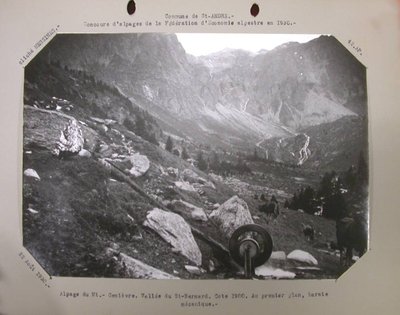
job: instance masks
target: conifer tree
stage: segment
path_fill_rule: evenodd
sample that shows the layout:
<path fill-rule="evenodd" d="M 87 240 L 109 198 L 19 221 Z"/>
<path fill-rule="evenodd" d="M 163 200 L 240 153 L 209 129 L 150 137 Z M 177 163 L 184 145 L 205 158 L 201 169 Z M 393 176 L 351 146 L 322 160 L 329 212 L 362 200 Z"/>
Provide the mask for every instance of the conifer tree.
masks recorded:
<path fill-rule="evenodd" d="M 204 160 L 202 152 L 200 151 L 198 154 L 197 158 L 198 168 L 203 171 L 207 170 L 207 162 Z"/>
<path fill-rule="evenodd" d="M 182 159 L 186 160 L 191 157 L 188 155 L 190 154 L 188 154 L 186 149 L 184 146 L 182 150 L 181 157 Z"/>
<path fill-rule="evenodd" d="M 170 152 L 172 152 L 173 146 L 173 142 L 170 136 L 169 136 L 166 143 L 165 149 Z"/>

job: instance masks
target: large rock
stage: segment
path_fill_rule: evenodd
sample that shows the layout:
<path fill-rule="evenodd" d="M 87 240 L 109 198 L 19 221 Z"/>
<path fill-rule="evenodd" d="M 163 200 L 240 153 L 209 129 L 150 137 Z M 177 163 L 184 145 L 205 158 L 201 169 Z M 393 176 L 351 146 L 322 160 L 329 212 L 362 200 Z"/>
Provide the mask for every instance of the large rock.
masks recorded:
<path fill-rule="evenodd" d="M 281 251 L 273 251 L 271 254 L 270 258 L 268 259 L 273 260 L 285 261 L 286 260 L 286 256 L 285 252 Z"/>
<path fill-rule="evenodd" d="M 210 177 L 215 181 L 223 182 L 224 180 L 222 176 L 212 173 L 210 173 L 209 176 Z"/>
<path fill-rule="evenodd" d="M 218 224 L 221 231 L 229 238 L 236 229 L 241 226 L 246 224 L 250 224 L 254 223 L 250 212 L 247 203 L 242 199 L 237 196 L 234 196 L 228 200 L 224 203 L 216 210 L 211 213 L 210 218 L 214 220 Z"/>
<path fill-rule="evenodd" d="M 291 279 L 295 278 L 296 274 L 292 272 L 286 271 L 278 268 L 274 268 L 268 265 L 261 265 L 255 269 L 255 274 L 258 276 L 279 279 Z"/>
<path fill-rule="evenodd" d="M 31 106 L 24 106 L 24 136 L 23 140 L 25 149 L 31 145 L 39 146 L 47 149 L 51 151 L 55 149 L 57 143 L 60 139 L 60 135 L 64 130 L 65 126 L 72 120 L 74 120 L 73 117 L 60 112 L 36 108 Z M 85 139 L 85 147 L 90 151 L 94 151 L 98 138 L 97 133 L 89 127 L 84 125 L 78 121 L 78 125 L 82 131 L 83 138 Z"/>
<path fill-rule="evenodd" d="M 29 168 L 25 170 L 24 173 L 25 176 L 34 178 L 36 180 L 40 180 L 40 176 L 38 174 L 34 169 Z"/>
<path fill-rule="evenodd" d="M 310 254 L 309 253 L 298 249 L 293 251 L 287 255 L 287 258 L 293 260 L 306 263 L 312 265 L 318 265 L 318 261 Z"/>
<path fill-rule="evenodd" d="M 56 142 L 56 147 L 54 151 L 56 155 L 60 155 L 61 153 L 65 153 L 78 154 L 83 148 L 84 143 L 84 139 L 82 131 L 76 119 L 71 119 L 67 125 L 61 133 L 60 137 L 57 143 Z"/>
<path fill-rule="evenodd" d="M 179 211 L 181 213 L 185 213 L 189 215 L 193 219 L 199 221 L 204 221 L 204 222 L 208 220 L 207 216 L 204 210 L 201 208 L 189 203 L 182 200 L 174 200 L 169 204 L 172 206 L 175 211 Z"/>
<path fill-rule="evenodd" d="M 117 257 L 118 270 L 119 269 L 129 277 L 137 279 L 180 279 L 167 273 L 148 265 L 123 253 L 119 253 L 119 255 L 113 257 Z M 110 250 L 112 253 L 113 251 L 111 248 Z"/>
<path fill-rule="evenodd" d="M 197 183 L 204 184 L 207 182 L 204 178 L 200 177 L 197 173 L 190 169 L 184 169 L 181 173 L 182 178 L 186 181 L 193 184 L 193 183 Z"/>
<path fill-rule="evenodd" d="M 169 167 L 167 169 L 167 174 L 175 178 L 177 178 L 179 173 L 179 170 L 177 168 Z"/>
<path fill-rule="evenodd" d="M 150 167 L 150 162 L 147 156 L 139 154 L 140 153 L 136 153 L 126 158 L 129 159 L 132 165 L 132 167 L 129 171 L 129 173 L 136 177 L 142 176 L 143 175 L 147 172 Z"/>
<path fill-rule="evenodd" d="M 185 269 L 191 274 L 197 275 L 201 275 L 201 274 L 205 273 L 205 270 L 196 266 L 185 265 Z"/>
<path fill-rule="evenodd" d="M 156 208 L 148 212 L 144 225 L 152 229 L 164 239 L 167 243 L 171 244 L 175 251 L 179 252 L 184 256 L 197 265 L 200 266 L 202 261 L 202 254 L 194 238 L 190 227 L 186 221 L 179 215 Z"/>
<path fill-rule="evenodd" d="M 85 149 L 81 149 L 83 150 L 79 151 L 78 155 L 82 157 L 86 157 L 89 158 L 91 157 L 91 153 L 87 150 Z"/>
<path fill-rule="evenodd" d="M 181 176 L 183 180 L 189 183 L 194 184 L 200 184 L 215 189 L 215 187 L 213 183 L 205 179 L 197 174 L 197 173 L 190 169 L 185 169 L 181 172 Z"/>
<path fill-rule="evenodd" d="M 196 190 L 189 182 L 181 181 L 177 181 L 173 184 L 175 184 L 175 186 L 182 190 L 193 192 L 196 192 Z"/>

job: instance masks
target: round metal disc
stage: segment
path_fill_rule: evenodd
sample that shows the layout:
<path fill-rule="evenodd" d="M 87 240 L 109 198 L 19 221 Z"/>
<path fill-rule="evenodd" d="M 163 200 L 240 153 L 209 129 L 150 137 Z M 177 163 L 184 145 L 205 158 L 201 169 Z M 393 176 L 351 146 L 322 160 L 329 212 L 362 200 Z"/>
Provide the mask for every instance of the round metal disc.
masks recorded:
<path fill-rule="evenodd" d="M 253 239 L 249 238 L 246 238 L 240 242 L 239 249 L 239 254 L 242 256 L 244 256 L 244 254 L 247 250 L 250 257 L 250 258 L 254 258 L 259 252 L 259 246 L 257 242 Z"/>
<path fill-rule="evenodd" d="M 243 248 L 241 245 L 245 243 L 249 244 L 249 239 L 252 239 L 254 243 L 258 245 L 258 254 L 252 257 L 252 262 L 255 267 L 259 266 L 263 264 L 268 260 L 271 255 L 273 246 L 272 238 L 265 228 L 259 225 L 255 224 L 248 224 L 240 227 L 234 231 L 230 239 L 229 244 L 229 249 L 232 259 L 239 264 L 243 266 L 244 262 Z"/>

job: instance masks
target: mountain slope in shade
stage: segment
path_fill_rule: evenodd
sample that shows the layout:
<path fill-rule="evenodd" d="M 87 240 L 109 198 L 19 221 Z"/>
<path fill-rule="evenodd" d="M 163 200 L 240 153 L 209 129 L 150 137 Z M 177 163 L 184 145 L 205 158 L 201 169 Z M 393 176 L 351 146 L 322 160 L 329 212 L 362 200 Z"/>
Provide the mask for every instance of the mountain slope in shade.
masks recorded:
<path fill-rule="evenodd" d="M 59 62 L 63 66 L 84 71 L 111 86 L 115 86 L 120 93 L 157 118 L 164 131 L 192 141 L 242 150 L 247 150 L 270 138 L 287 138 L 305 128 L 335 121 L 343 117 L 366 117 L 365 68 L 332 36 L 322 36 L 305 44 L 287 43 L 269 51 L 262 51 L 256 54 L 240 50 L 227 49 L 207 56 L 195 57 L 187 54 L 174 34 L 64 34 L 58 35 L 42 51 L 39 58 L 46 62 Z"/>
<path fill-rule="evenodd" d="M 227 50 L 207 56 L 198 58 L 210 69 L 210 77 L 203 82 L 207 87 L 207 91 L 212 91 L 220 98 L 220 102 L 225 106 L 232 106 L 256 115 L 261 115 L 267 120 L 273 120 L 285 125 L 296 129 L 321 123 L 332 121 L 341 117 L 354 114 L 365 115 L 366 103 L 365 80 L 365 69 L 333 36 L 322 36 L 306 44 L 290 43 L 283 45 L 271 51 L 254 54 L 238 51 Z"/>
<path fill-rule="evenodd" d="M 285 138 L 275 138 L 269 139 L 260 143 L 259 147 L 261 151 L 265 150 L 268 159 L 294 165 L 302 165 L 316 169 L 345 170 L 356 162 L 360 152 L 368 150 L 367 129 L 367 121 L 357 116 L 347 116 L 332 122 L 309 127 L 302 129 L 301 132 L 293 136 Z M 306 151 L 302 150 L 304 147 Z M 304 153 L 306 156 L 304 160 Z"/>

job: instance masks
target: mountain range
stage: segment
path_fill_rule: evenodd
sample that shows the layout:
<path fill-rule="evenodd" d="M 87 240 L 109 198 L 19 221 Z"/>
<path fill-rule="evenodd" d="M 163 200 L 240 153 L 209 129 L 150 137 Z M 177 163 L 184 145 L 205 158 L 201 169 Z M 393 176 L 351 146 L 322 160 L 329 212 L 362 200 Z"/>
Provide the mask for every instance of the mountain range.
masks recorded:
<path fill-rule="evenodd" d="M 294 155 L 294 159 L 282 159 L 297 164 L 300 158 L 297 153 L 305 144 L 307 136 L 299 142 L 299 136 L 309 128 L 326 129 L 326 125 L 335 122 L 339 127 L 333 129 L 332 134 L 326 138 L 327 142 L 323 143 L 310 139 L 308 149 L 312 152 L 320 152 L 322 146 L 337 138 L 346 137 L 345 130 L 352 128 L 357 135 L 346 141 L 359 151 L 365 141 L 360 143 L 359 139 L 366 136 L 367 107 L 366 84 L 366 69 L 334 36 L 323 36 L 303 44 L 292 42 L 284 44 L 272 50 L 253 53 L 242 50 L 227 49 L 210 55 L 198 57 L 187 54 L 175 34 L 59 34 L 44 49 L 39 56 L 46 63 L 60 63 L 62 67 L 83 71 L 117 89 L 123 96 L 155 117 L 163 130 L 186 141 L 241 151 L 251 150 L 255 147 L 266 149 L 280 139 L 298 139 L 288 141 L 299 143 L 292 151 L 285 151 L 284 155 Z M 339 144 L 332 151 L 343 151 Z"/>

